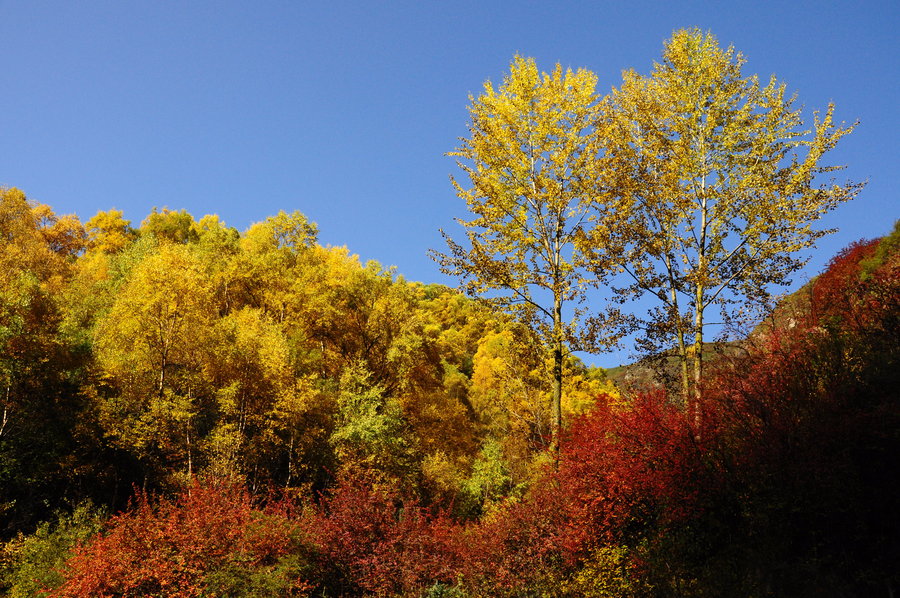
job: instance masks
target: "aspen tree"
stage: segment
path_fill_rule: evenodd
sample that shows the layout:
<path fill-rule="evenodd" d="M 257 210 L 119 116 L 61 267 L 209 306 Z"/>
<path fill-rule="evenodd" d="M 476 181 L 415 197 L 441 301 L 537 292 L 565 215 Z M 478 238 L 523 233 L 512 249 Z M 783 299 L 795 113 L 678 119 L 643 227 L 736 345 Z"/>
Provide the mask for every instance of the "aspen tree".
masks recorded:
<path fill-rule="evenodd" d="M 570 304 L 583 301 L 585 290 L 597 280 L 586 269 L 586 259 L 574 242 L 588 230 L 593 216 L 590 200 L 597 192 L 597 149 L 595 125 L 598 101 L 595 74 L 581 68 L 576 73 L 557 65 L 552 73 L 539 73 L 534 60 L 516 56 L 506 77 L 497 89 L 488 81 L 481 96 L 471 97 L 469 135 L 453 153 L 472 186 L 452 178 L 455 190 L 473 216 L 471 220 L 457 220 L 465 229 L 467 247 L 445 235 L 449 248 L 448 254 L 431 252 L 445 273 L 460 278 L 465 292 L 486 298 L 533 326 L 548 349 L 551 372 L 551 450 L 558 453 L 564 356 L 572 343 L 583 347 L 585 340 L 595 340 L 577 316 L 563 310 Z"/>
<path fill-rule="evenodd" d="M 834 105 L 815 115 L 812 129 L 805 128 L 795 100 L 773 75 L 766 84 L 741 72 L 746 59 L 732 48 L 722 49 L 713 35 L 695 29 L 678 31 L 666 42 L 662 59 L 647 77 L 625 70 L 622 85 L 603 101 L 603 169 L 612 193 L 606 197 L 604 209 L 623 215 L 623 221 L 595 227 L 591 236 L 601 260 L 595 270 L 601 277 L 609 272 L 609 246 L 618 246 L 618 267 L 628 282 L 618 290 L 623 301 L 639 297 L 653 297 L 658 305 L 643 322 L 645 348 L 655 352 L 674 346 L 680 365 L 680 384 L 684 400 L 700 398 L 704 349 L 711 308 L 718 308 L 723 318 L 733 317 L 734 306 L 765 303 L 773 286 L 784 285 L 808 260 L 797 254 L 831 231 L 814 229 L 817 219 L 858 194 L 863 184 L 822 181 L 820 176 L 843 168 L 821 165 L 822 157 L 856 126 L 834 123 Z"/>

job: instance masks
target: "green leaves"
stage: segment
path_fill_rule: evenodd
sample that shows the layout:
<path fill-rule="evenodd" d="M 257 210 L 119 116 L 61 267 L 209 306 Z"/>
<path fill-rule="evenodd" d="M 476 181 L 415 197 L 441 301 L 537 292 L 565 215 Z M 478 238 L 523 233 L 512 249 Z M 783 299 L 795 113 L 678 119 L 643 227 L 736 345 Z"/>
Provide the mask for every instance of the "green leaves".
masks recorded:
<path fill-rule="evenodd" d="M 341 388 L 338 398 L 338 424 L 331 436 L 330 441 L 347 474 L 351 476 L 359 476 L 377 483 L 387 483 L 387 487 L 395 487 L 412 473 L 414 464 L 413 447 L 408 436 L 408 427 L 397 399 L 385 396 L 384 389 L 372 384 L 370 374 L 360 362 L 347 369 L 341 379 Z"/>

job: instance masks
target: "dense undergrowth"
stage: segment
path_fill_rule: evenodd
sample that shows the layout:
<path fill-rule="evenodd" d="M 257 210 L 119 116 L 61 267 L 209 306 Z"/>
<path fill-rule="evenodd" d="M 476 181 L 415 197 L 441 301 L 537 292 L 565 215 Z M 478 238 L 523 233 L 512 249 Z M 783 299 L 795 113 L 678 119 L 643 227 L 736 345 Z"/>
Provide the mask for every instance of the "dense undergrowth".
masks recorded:
<path fill-rule="evenodd" d="M 746 353 L 718 360 L 695 410 L 686 412 L 661 389 L 620 397 L 600 372 L 569 362 L 566 428 L 558 468 L 547 460 L 546 366 L 527 331 L 445 288 L 408 283 L 375 265 L 362 266 L 341 249 L 321 248 L 302 215 L 281 215 L 240 234 L 209 218 L 196 222 L 184 212 L 155 212 L 138 231 L 105 212 L 81 228 L 10 190 L 3 195 L 0 342 L 5 392 L 0 440 L 0 588 L 11 596 L 888 596 L 900 590 L 900 407 L 896 401 L 900 375 L 900 228 L 879 241 L 857 243 L 838 255 L 808 289 L 802 313 L 755 336 Z"/>

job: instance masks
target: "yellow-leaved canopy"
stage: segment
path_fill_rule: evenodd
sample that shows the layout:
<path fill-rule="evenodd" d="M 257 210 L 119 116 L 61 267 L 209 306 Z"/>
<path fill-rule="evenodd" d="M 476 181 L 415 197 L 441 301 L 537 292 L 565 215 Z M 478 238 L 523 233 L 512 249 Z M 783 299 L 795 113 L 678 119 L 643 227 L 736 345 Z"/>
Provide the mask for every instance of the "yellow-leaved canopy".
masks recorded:
<path fill-rule="evenodd" d="M 565 70 L 558 64 L 551 73 L 540 73 L 533 59 L 516 56 L 504 81 L 497 89 L 488 81 L 480 97 L 471 97 L 469 135 L 451 155 L 459 158 L 458 163 L 469 179 L 469 185 L 452 179 L 458 196 L 465 200 L 473 219 L 458 221 L 465 229 L 467 247 L 446 236 L 449 253 L 431 252 L 446 273 L 461 279 L 463 288 L 471 294 L 482 296 L 517 315 L 537 331 L 551 358 L 551 448 L 558 448 L 564 358 L 568 348 L 592 341 L 578 310 L 564 312 L 564 306 L 583 301 L 586 289 L 596 282 L 576 241 L 586 234 L 594 217 L 591 199 L 598 194 L 599 180 L 596 125 L 599 99 L 595 92 L 597 77 L 587 69 Z"/>
<path fill-rule="evenodd" d="M 822 165 L 823 156 L 856 125 L 834 124 L 832 104 L 823 112 L 814 114 L 812 129 L 804 127 L 800 108 L 774 75 L 765 84 L 741 71 L 746 59 L 732 48 L 722 49 L 713 35 L 694 29 L 677 31 L 665 44 L 662 59 L 647 77 L 625 70 L 622 85 L 603 101 L 601 167 L 609 192 L 603 197 L 604 210 L 620 217 L 614 222 L 605 222 L 594 228 L 585 249 L 599 256 L 595 272 L 615 286 L 622 301 L 637 297 L 652 298 L 658 305 L 643 321 L 643 349 L 652 354 L 673 347 L 680 363 L 680 384 L 684 398 L 699 396 L 702 379 L 705 332 L 711 324 L 706 311 L 715 307 L 726 324 L 751 305 L 766 305 L 773 286 L 782 285 L 807 261 L 800 253 L 829 231 L 814 229 L 817 219 L 858 193 L 863 185 L 851 182 L 840 184 L 822 177 L 842 167 Z M 610 261 L 615 261 L 621 276 L 610 277 Z"/>

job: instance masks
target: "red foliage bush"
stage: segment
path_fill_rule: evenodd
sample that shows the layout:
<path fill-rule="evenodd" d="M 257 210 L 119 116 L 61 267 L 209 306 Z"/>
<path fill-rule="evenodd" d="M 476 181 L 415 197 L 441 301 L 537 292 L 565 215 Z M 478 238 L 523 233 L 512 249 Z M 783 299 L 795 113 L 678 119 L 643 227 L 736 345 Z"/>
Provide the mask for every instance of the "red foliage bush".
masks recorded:
<path fill-rule="evenodd" d="M 503 510 L 490 519 L 467 529 L 462 547 L 463 575 L 477 590 L 514 595 L 539 587 L 553 587 L 572 577 L 597 549 L 606 546 L 637 545 L 640 541 L 686 519 L 699 509 L 699 490 L 716 477 L 703 461 L 703 434 L 691 424 L 689 416 L 669 403 L 662 392 L 640 395 L 628 411 L 613 410 L 604 399 L 599 400 L 595 409 L 573 422 L 564 439 L 558 471 L 549 471 L 543 483 L 536 485 L 524 500 Z"/>
<path fill-rule="evenodd" d="M 661 522 L 678 520 L 688 515 L 697 497 L 697 489 L 709 484 L 711 472 L 704 464 L 705 443 L 715 435 L 714 419 L 711 413 L 697 422 L 686 412 L 673 404 L 662 391 L 638 394 L 627 411 L 613 411 L 601 400 L 594 412 L 573 426 L 560 474 L 567 480 L 571 501 L 580 496 L 590 497 L 593 505 L 592 479 L 600 473 L 604 478 L 606 489 L 601 491 L 616 497 L 621 507 L 612 510 L 603 509 L 609 513 L 598 522 L 600 529 L 620 530 L 627 529 L 622 519 L 640 509 Z M 610 542 L 624 540 L 621 531 L 603 538 Z M 609 502 L 606 495 L 600 499 Z"/>
<path fill-rule="evenodd" d="M 862 269 L 861 262 L 874 254 L 878 245 L 878 240 L 855 242 L 837 254 L 829 263 L 826 270 L 813 282 L 810 315 L 810 325 L 821 325 L 825 319 L 841 319 L 844 326 L 857 326 L 861 323 L 853 318 L 862 314 L 861 306 L 854 303 L 863 299 L 865 286 L 861 278 Z"/>
<path fill-rule="evenodd" d="M 105 532 L 77 549 L 67 563 L 64 584 L 50 594 L 55 597 L 87 597 L 164 595 L 181 598 L 207 595 L 210 576 L 236 568 L 253 571 L 274 569 L 281 558 L 298 550 L 298 527 L 288 517 L 284 505 L 275 505 L 263 510 L 255 509 L 248 492 L 241 486 L 228 480 L 203 484 L 195 482 L 176 499 L 153 502 L 145 495 L 139 493 L 131 509 L 111 519 Z M 311 587 L 304 579 L 285 580 L 286 595 L 302 594 Z"/>
<path fill-rule="evenodd" d="M 529 588 L 542 585 L 558 576 L 561 564 L 561 555 L 559 547 L 559 532 L 566 524 L 566 508 L 553 492 L 536 492 L 521 502 L 500 510 L 484 521 L 467 526 L 462 532 L 462 541 L 460 545 L 460 571 L 468 586 L 475 590 L 475 595 L 519 595 Z"/>
<path fill-rule="evenodd" d="M 458 570 L 458 526 L 443 513 L 432 513 L 420 507 L 413 501 L 403 501 L 396 493 L 372 487 L 360 480 L 344 480 L 305 524 L 321 550 L 322 566 L 326 573 L 325 586 L 333 593 L 340 595 L 357 595 L 368 592 L 378 595 L 420 595 L 422 591 L 437 582 L 453 584 Z"/>

